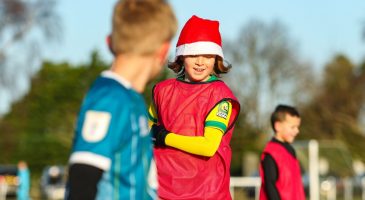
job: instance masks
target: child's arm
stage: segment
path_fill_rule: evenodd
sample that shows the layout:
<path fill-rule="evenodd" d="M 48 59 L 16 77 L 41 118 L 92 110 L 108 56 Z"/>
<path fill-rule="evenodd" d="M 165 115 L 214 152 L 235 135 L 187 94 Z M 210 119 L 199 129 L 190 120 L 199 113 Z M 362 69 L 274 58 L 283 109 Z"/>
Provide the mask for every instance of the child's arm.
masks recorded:
<path fill-rule="evenodd" d="M 276 165 L 275 161 L 270 154 L 265 154 L 265 156 L 262 162 L 263 171 L 264 173 L 264 177 L 265 183 L 264 188 L 266 192 L 268 198 L 274 200 L 280 200 L 280 196 L 278 190 L 276 186 L 276 180 L 277 182 L 279 176 L 278 171 L 277 165 Z"/>
<path fill-rule="evenodd" d="M 204 136 L 185 136 L 173 133 L 168 134 L 166 137 L 165 142 L 167 146 L 170 146 L 193 154 L 210 157 L 214 155 L 218 148 L 222 138 L 223 134 L 220 130 L 213 128 L 208 127 L 204 129 Z"/>
<path fill-rule="evenodd" d="M 224 101 L 217 105 L 209 114 L 205 122 L 204 136 L 186 136 L 178 134 L 172 133 L 168 133 L 164 139 L 165 145 L 179 149 L 193 154 L 210 157 L 214 155 L 218 148 L 220 144 L 222 138 L 227 128 L 227 125 L 229 121 L 232 109 L 232 105 L 229 101 Z M 222 106 L 225 108 L 222 111 Z"/>

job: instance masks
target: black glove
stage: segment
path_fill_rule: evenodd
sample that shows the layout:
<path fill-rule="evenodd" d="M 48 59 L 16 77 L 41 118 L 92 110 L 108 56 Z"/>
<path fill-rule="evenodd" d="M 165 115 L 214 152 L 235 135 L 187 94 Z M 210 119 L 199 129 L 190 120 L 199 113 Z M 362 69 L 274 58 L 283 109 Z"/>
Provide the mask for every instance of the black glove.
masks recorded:
<path fill-rule="evenodd" d="M 166 139 L 167 134 L 169 134 L 169 130 L 168 132 L 162 125 L 158 125 L 154 124 L 151 129 L 152 135 L 152 139 L 155 146 L 156 147 L 164 147 L 166 146 L 165 141 L 165 137 Z"/>

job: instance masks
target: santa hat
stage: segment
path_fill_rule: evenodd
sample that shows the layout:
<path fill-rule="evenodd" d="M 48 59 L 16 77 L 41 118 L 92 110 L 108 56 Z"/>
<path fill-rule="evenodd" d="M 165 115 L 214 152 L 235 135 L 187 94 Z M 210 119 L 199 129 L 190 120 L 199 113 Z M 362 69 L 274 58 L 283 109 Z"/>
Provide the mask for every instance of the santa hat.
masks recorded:
<path fill-rule="evenodd" d="M 210 54 L 217 55 L 224 59 L 223 53 L 222 46 L 221 36 L 219 30 L 219 23 L 220 22 L 201 18 L 194 15 L 186 22 L 181 32 L 177 43 L 176 48 L 175 61 L 179 55 L 189 55 Z"/>

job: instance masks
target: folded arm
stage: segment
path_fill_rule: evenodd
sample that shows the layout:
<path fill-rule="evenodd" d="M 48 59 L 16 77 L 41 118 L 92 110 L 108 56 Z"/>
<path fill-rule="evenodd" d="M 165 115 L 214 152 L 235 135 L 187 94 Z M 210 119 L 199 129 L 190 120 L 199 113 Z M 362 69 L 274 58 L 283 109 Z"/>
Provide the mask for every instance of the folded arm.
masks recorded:
<path fill-rule="evenodd" d="M 188 136 L 182 135 L 178 133 L 174 133 L 166 131 L 156 131 L 162 134 L 154 138 L 159 140 L 158 143 L 162 145 L 165 145 L 179 149 L 192 154 L 210 157 L 214 155 L 218 148 L 225 132 L 228 124 L 231 113 L 232 108 L 232 104 L 228 101 L 224 101 L 217 105 L 209 114 L 205 122 L 204 132 L 203 136 Z M 153 106 L 150 106 L 149 113 L 149 121 L 151 126 L 157 122 L 157 116 Z M 227 106 L 226 115 L 222 117 L 223 116 L 218 113 L 222 113 L 222 105 Z"/>

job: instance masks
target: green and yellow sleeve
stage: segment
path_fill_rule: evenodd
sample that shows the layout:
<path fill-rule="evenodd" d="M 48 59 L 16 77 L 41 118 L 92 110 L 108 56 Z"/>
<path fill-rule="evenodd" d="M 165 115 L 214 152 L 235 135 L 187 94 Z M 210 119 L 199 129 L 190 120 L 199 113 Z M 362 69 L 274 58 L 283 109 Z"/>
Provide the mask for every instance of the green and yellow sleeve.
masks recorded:
<path fill-rule="evenodd" d="M 156 113 L 154 105 L 151 103 L 148 110 L 148 121 L 149 129 L 151 129 L 152 125 L 157 123 L 158 120 L 157 113 Z"/>

